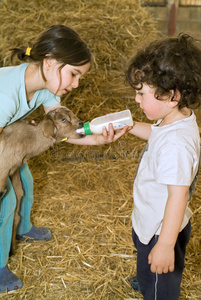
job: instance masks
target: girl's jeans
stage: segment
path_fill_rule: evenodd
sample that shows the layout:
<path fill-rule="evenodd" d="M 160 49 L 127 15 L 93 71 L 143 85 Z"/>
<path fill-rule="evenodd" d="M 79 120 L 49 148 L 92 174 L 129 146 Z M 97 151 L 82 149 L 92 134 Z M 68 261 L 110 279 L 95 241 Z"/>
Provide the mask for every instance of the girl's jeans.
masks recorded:
<path fill-rule="evenodd" d="M 159 237 L 155 235 L 149 243 L 148 245 L 142 244 L 133 229 L 132 234 L 133 241 L 137 250 L 137 280 L 144 300 L 178 300 L 180 293 L 180 288 L 184 266 L 186 247 L 190 239 L 191 227 L 190 220 L 186 227 L 179 233 L 177 241 L 175 247 L 175 268 L 173 272 L 164 273 L 162 274 L 152 273 L 150 270 L 150 266 L 148 263 L 148 256 L 150 252 L 155 245 Z"/>
<path fill-rule="evenodd" d="M 12 231 L 13 221 L 16 204 L 16 200 L 15 193 L 12 186 L 10 179 L 8 177 L 7 188 L 7 192 L 4 197 L 0 201 L 0 268 L 5 267 L 8 261 L 11 243 Z M 28 167 L 27 162 L 20 167 L 20 175 L 24 192 L 24 196 L 21 200 L 20 211 L 19 209 L 19 214 L 21 218 L 17 229 L 17 233 L 21 234 L 29 232 L 32 226 L 30 219 L 30 213 L 33 202 L 33 179 Z"/>

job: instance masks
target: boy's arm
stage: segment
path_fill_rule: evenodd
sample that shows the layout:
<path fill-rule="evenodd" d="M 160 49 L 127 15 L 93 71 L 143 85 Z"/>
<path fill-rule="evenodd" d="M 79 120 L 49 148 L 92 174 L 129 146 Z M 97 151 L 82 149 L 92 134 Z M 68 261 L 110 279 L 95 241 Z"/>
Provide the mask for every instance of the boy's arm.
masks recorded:
<path fill-rule="evenodd" d="M 175 258 L 174 249 L 177 238 L 181 227 L 187 204 L 188 200 L 189 188 L 188 186 L 178 186 L 168 185 L 168 199 L 166 205 L 163 222 L 161 232 L 159 236 L 158 241 L 151 251 L 148 257 L 148 262 L 151 266 L 150 267 L 153 273 L 157 272 L 158 274 L 170 272 L 174 271 L 174 266 Z"/>
<path fill-rule="evenodd" d="M 138 122 L 134 122 L 134 124 L 133 128 L 128 132 L 142 139 L 147 140 L 149 139 L 151 132 L 151 124 L 149 123 Z"/>
<path fill-rule="evenodd" d="M 134 126 L 130 129 L 129 125 L 124 127 L 124 128 L 120 130 L 114 131 L 113 126 L 112 124 L 109 124 L 109 133 L 104 126 L 103 130 L 103 134 L 101 135 L 95 135 L 97 134 L 92 135 L 88 135 L 81 139 L 68 139 L 67 142 L 68 143 L 80 145 L 100 145 L 109 143 L 114 142 L 128 131 L 130 133 L 137 136 L 138 137 L 143 139 L 148 140 L 151 133 L 151 124 L 148 123 L 134 122 Z"/>

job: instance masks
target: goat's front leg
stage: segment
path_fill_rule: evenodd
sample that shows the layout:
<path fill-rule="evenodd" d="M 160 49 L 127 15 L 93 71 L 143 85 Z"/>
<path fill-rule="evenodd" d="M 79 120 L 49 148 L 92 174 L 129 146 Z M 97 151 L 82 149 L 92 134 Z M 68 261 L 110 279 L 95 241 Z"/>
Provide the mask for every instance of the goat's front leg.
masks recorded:
<path fill-rule="evenodd" d="M 11 177 L 12 184 L 14 189 L 17 201 L 17 202 L 14 214 L 13 229 L 12 234 L 11 247 L 10 254 L 11 256 L 14 252 L 16 244 L 16 235 L 17 227 L 19 223 L 20 219 L 19 213 L 20 203 L 22 197 L 24 193 L 23 191 L 22 184 L 19 171 L 19 168 L 18 168 Z"/>
<path fill-rule="evenodd" d="M 0 175 L 0 199 L 2 199 L 5 194 L 7 190 L 7 180 L 8 176 L 3 176 L 3 177 L 2 179 L 2 175 Z"/>

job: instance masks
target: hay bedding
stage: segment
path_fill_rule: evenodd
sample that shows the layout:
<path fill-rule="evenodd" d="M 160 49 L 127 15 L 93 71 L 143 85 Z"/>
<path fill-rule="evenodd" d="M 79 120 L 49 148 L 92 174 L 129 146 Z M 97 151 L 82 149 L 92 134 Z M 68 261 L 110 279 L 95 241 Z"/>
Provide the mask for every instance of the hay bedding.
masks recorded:
<path fill-rule="evenodd" d="M 114 300 L 121 299 L 141 299 L 140 294 L 133 291 L 125 280 L 135 274 L 136 253 L 131 240 L 132 187 L 134 175 L 144 143 L 136 138 L 128 135 L 113 144 L 98 147 L 76 146 L 63 143 L 33 159 L 29 163 L 35 181 L 35 200 L 32 212 L 33 224 L 49 227 L 53 233 L 52 240 L 44 243 L 40 242 L 29 244 L 25 242 L 18 243 L 17 252 L 9 261 L 9 268 L 23 280 L 24 288 L 10 295 L 1 295 L 0 299 L 28 299 L 32 300 L 49 299 L 65 299 L 69 300 L 94 299 Z M 137 44 L 141 44 L 161 34 L 156 31 L 154 22 L 137 1 L 121 0 L 88 1 L 74 0 L 41 1 L 5 0 L 0 3 L 1 25 L 0 23 L 1 36 L 0 51 L 1 65 L 10 65 L 8 48 L 15 46 L 29 46 L 40 32 L 52 24 L 64 24 L 73 28 L 86 40 L 94 55 L 94 64 L 92 70 L 81 80 L 79 89 L 64 98 L 63 102 L 85 121 L 109 112 L 117 111 L 127 108 L 131 109 L 134 119 L 144 121 L 144 117 L 134 103 L 133 92 L 124 82 L 124 71 L 128 60 L 135 50 Z M 200 237 L 198 232 L 201 200 L 200 179 L 192 202 L 192 208 L 195 213 L 192 219 L 193 232 L 187 253 L 186 267 L 183 278 L 181 299 L 201 299 L 200 278 Z M 29 117 L 40 120 L 43 111 L 39 109 Z"/>

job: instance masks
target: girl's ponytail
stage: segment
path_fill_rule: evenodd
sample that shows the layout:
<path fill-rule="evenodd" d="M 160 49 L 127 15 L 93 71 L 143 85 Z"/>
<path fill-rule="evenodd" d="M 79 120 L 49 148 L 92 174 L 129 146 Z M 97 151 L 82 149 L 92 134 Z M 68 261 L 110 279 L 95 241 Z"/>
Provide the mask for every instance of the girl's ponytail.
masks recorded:
<path fill-rule="evenodd" d="M 14 48 L 10 49 L 11 53 L 11 61 L 13 61 L 14 57 L 17 56 L 19 60 L 20 59 L 22 61 L 28 61 L 26 60 L 31 59 L 31 49 L 30 47 L 26 48 L 22 47 L 24 48 Z"/>

